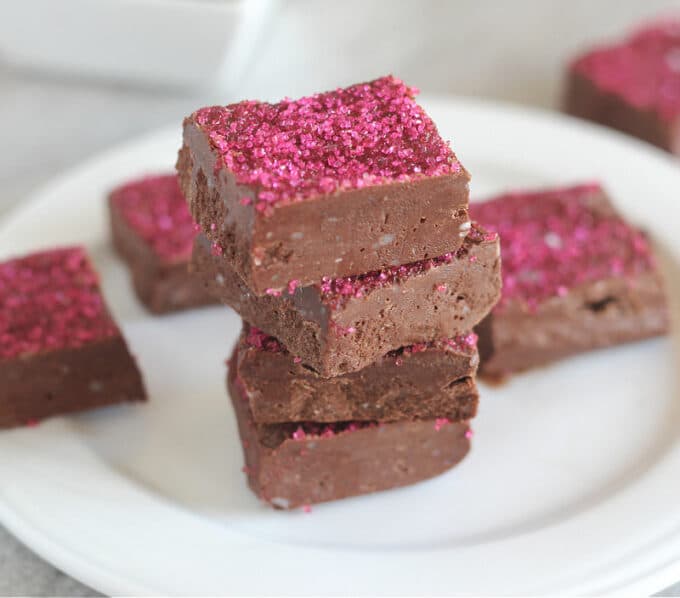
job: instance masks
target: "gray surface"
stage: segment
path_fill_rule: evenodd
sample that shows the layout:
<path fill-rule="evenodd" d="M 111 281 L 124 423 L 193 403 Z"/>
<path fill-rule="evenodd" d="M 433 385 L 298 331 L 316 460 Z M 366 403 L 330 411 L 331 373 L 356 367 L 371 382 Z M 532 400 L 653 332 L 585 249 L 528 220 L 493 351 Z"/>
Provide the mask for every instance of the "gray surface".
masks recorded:
<path fill-rule="evenodd" d="M 288 3 L 269 41 L 261 46 L 252 71 L 233 94 L 239 97 L 273 97 L 295 95 L 392 72 L 427 91 L 477 95 L 550 107 L 557 103 L 563 61 L 587 41 L 613 35 L 637 19 L 678 4 L 672 1 L 591 0 L 516 0 L 511 3 L 471 0 L 420 2 L 402 2 L 353 0 L 310 4 L 299 0 Z M 197 97 L 77 81 L 66 81 L 35 74 L 15 73 L 0 64 L 0 129 L 4 138 L 0 168 L 0 213 L 18 204 L 28 193 L 55 175 L 104 148 L 167 123 L 177 122 L 195 106 L 228 97 L 214 92 Z M 0 595 L 73 596 L 95 595 L 94 591 L 67 577 L 31 553 L 0 527 Z M 680 597 L 680 583 L 660 594 Z"/>

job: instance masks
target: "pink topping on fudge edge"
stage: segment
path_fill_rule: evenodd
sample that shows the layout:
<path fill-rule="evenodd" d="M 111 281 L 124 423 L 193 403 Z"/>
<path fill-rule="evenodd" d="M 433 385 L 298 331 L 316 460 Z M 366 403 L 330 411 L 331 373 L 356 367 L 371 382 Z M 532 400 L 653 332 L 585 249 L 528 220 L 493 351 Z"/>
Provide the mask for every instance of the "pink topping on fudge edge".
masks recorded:
<path fill-rule="evenodd" d="M 433 122 L 413 99 L 418 91 L 390 75 L 373 81 L 292 101 L 287 99 L 275 104 L 253 101 L 244 101 L 236 104 L 203 108 L 194 113 L 193 118 L 209 138 L 221 161 L 234 175 L 238 184 L 254 186 L 257 190 L 256 206 L 261 212 L 280 201 L 296 201 L 345 189 L 358 189 L 366 186 L 443 175 L 460 171 L 461 167 L 448 144 L 440 136 Z"/>
<path fill-rule="evenodd" d="M 120 212 L 125 221 L 146 243 L 162 261 L 181 261 L 190 259 L 194 238 L 197 233 L 186 200 L 181 192 L 176 174 L 166 174 L 146 177 L 129 182 L 113 190 L 110 196 L 110 201 Z"/>
<path fill-rule="evenodd" d="M 462 246 L 455 252 L 450 252 L 437 257 L 357 275 L 332 279 L 327 277 L 323 277 L 320 287 L 322 295 L 327 303 L 334 305 L 340 305 L 351 297 L 360 298 L 372 290 L 393 285 L 404 279 L 444 264 L 449 264 L 455 259 L 462 259 L 469 253 L 468 244 L 479 244 L 485 242 L 495 242 L 498 236 L 496 232 L 486 230 L 473 222 Z M 475 261 L 471 259 L 471 264 Z"/>
<path fill-rule="evenodd" d="M 0 358 L 5 359 L 57 349 L 79 347 L 88 343 L 116 336 L 120 333 L 106 308 L 98 286 L 98 277 L 91 265 L 83 248 L 73 247 L 41 252 L 0 264 Z"/>
<path fill-rule="evenodd" d="M 519 299 L 532 309 L 542 301 L 555 296 L 565 296 L 572 287 L 611 277 L 634 277 L 653 268 L 654 262 L 650 246 L 644 235 L 616 215 L 599 213 L 591 207 L 590 200 L 604 193 L 599 184 L 587 184 L 551 190 L 508 193 L 485 202 L 469 204 L 471 215 L 490 229 L 500 233 L 501 244 L 503 290 L 501 300 L 495 309 L 502 309 L 510 300 Z"/>
<path fill-rule="evenodd" d="M 671 120 L 680 114 L 680 21 L 670 20 L 656 23 L 635 32 L 632 36 L 620 43 L 598 48 L 576 59 L 571 65 L 571 69 L 590 80 L 602 90 L 618 95 L 636 108 L 655 110 L 663 119 Z"/>

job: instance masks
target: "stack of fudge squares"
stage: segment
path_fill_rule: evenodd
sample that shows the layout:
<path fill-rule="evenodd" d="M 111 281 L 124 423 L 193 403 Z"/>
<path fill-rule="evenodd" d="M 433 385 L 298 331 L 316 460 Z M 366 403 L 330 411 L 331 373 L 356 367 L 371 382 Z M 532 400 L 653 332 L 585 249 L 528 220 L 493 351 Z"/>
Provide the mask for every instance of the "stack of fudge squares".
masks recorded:
<path fill-rule="evenodd" d="M 243 330 L 229 363 L 228 386 L 239 426 L 249 486 L 260 498 L 277 508 L 291 508 L 406 485 L 444 472 L 458 463 L 470 449 L 470 421 L 476 414 L 478 398 L 475 377 L 479 360 L 473 328 L 488 314 L 501 295 L 499 237 L 471 222 L 468 214 L 469 176 L 424 110 L 413 100 L 417 91 L 391 76 L 374 81 L 296 100 L 272 104 L 252 101 L 200 109 L 184 120 L 184 141 L 177 162 L 180 184 L 200 231 L 194 243 L 192 269 L 208 293 L 237 311 L 243 319 Z"/>

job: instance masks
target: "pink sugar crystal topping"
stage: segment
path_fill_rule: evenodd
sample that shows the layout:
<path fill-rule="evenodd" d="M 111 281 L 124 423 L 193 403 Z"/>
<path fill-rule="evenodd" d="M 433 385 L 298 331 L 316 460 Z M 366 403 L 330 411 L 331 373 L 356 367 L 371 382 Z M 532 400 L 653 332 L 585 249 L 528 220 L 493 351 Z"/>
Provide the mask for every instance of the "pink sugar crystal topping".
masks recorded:
<path fill-rule="evenodd" d="M 470 210 L 473 217 L 500 234 L 501 244 L 503 288 L 501 300 L 496 309 L 501 309 L 511 300 L 521 300 L 531 308 L 550 297 L 567 295 L 569 288 L 610 277 L 633 277 L 654 267 L 653 258 L 648 242 L 641 232 L 633 228 L 614 212 L 604 197 L 601 187 L 595 183 L 565 188 L 532 192 L 507 193 L 487 202 L 470 204 Z"/>
<path fill-rule="evenodd" d="M 324 423 L 308 422 L 303 422 L 298 425 L 291 434 L 291 438 L 298 441 L 311 440 L 318 438 L 330 438 L 338 434 L 355 432 L 355 431 L 368 428 L 373 428 L 378 426 L 377 422 L 367 421 L 347 421 L 345 422 Z"/>
<path fill-rule="evenodd" d="M 256 327 L 250 326 L 246 336 L 246 343 L 252 347 L 271 352 L 278 352 L 285 351 L 285 349 L 281 343 L 275 338 L 266 334 Z"/>
<path fill-rule="evenodd" d="M 119 333 L 104 304 L 98 285 L 98 276 L 92 268 L 84 250 L 78 246 L 36 253 L 0 264 L 0 358 L 11 358 L 23 355 L 64 348 L 76 348 L 91 342 L 113 337 Z"/>
<path fill-rule="evenodd" d="M 455 173 L 461 168 L 448 144 L 441 139 L 434 124 L 414 99 L 417 91 L 391 75 L 372 81 L 292 101 L 287 99 L 275 104 L 252 101 L 200 109 L 192 117 L 207 135 L 220 160 L 235 176 L 237 183 L 257 188 L 256 207 L 263 212 L 280 201 L 296 201 L 345 189 L 358 189 L 366 186 Z"/>
<path fill-rule="evenodd" d="M 473 222 L 463 245 L 456 252 L 448 253 L 437 257 L 357 275 L 332 279 L 325 276 L 322 280 L 320 286 L 321 293 L 326 303 L 336 306 L 342 304 L 351 298 L 360 298 L 373 290 L 394 285 L 405 279 L 445 264 L 448 264 L 468 254 L 470 246 L 486 242 L 495 242 L 497 238 L 497 232 L 488 232 Z"/>
<path fill-rule="evenodd" d="M 117 188 L 111 193 L 110 200 L 115 208 L 117 208 L 127 224 L 147 243 L 158 257 L 165 261 L 184 261 L 190 258 L 196 229 L 186 202 L 182 194 L 175 174 L 167 174 L 147 177 L 132 181 Z"/>
<path fill-rule="evenodd" d="M 576 59 L 570 68 L 589 79 L 601 89 L 618 95 L 637 108 L 654 110 L 664 119 L 671 120 L 680 114 L 680 20 L 670 20 L 655 23 L 639 30 L 620 43 L 598 48 Z"/>

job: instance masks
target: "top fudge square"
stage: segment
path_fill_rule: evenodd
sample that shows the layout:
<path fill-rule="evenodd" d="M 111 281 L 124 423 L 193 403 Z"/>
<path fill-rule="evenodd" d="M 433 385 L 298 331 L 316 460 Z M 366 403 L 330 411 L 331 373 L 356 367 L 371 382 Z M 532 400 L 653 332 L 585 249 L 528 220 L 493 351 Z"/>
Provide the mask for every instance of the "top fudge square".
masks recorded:
<path fill-rule="evenodd" d="M 425 259 L 458 250 L 469 228 L 468 203 L 470 177 L 425 112 L 414 100 L 417 91 L 391 76 L 313 96 L 271 104 L 254 101 L 200 109 L 184 120 L 184 138 L 177 165 L 181 185 L 194 217 L 217 252 L 225 257 L 255 295 L 285 288 L 291 281 L 304 286 L 326 277 L 343 277 Z"/>

